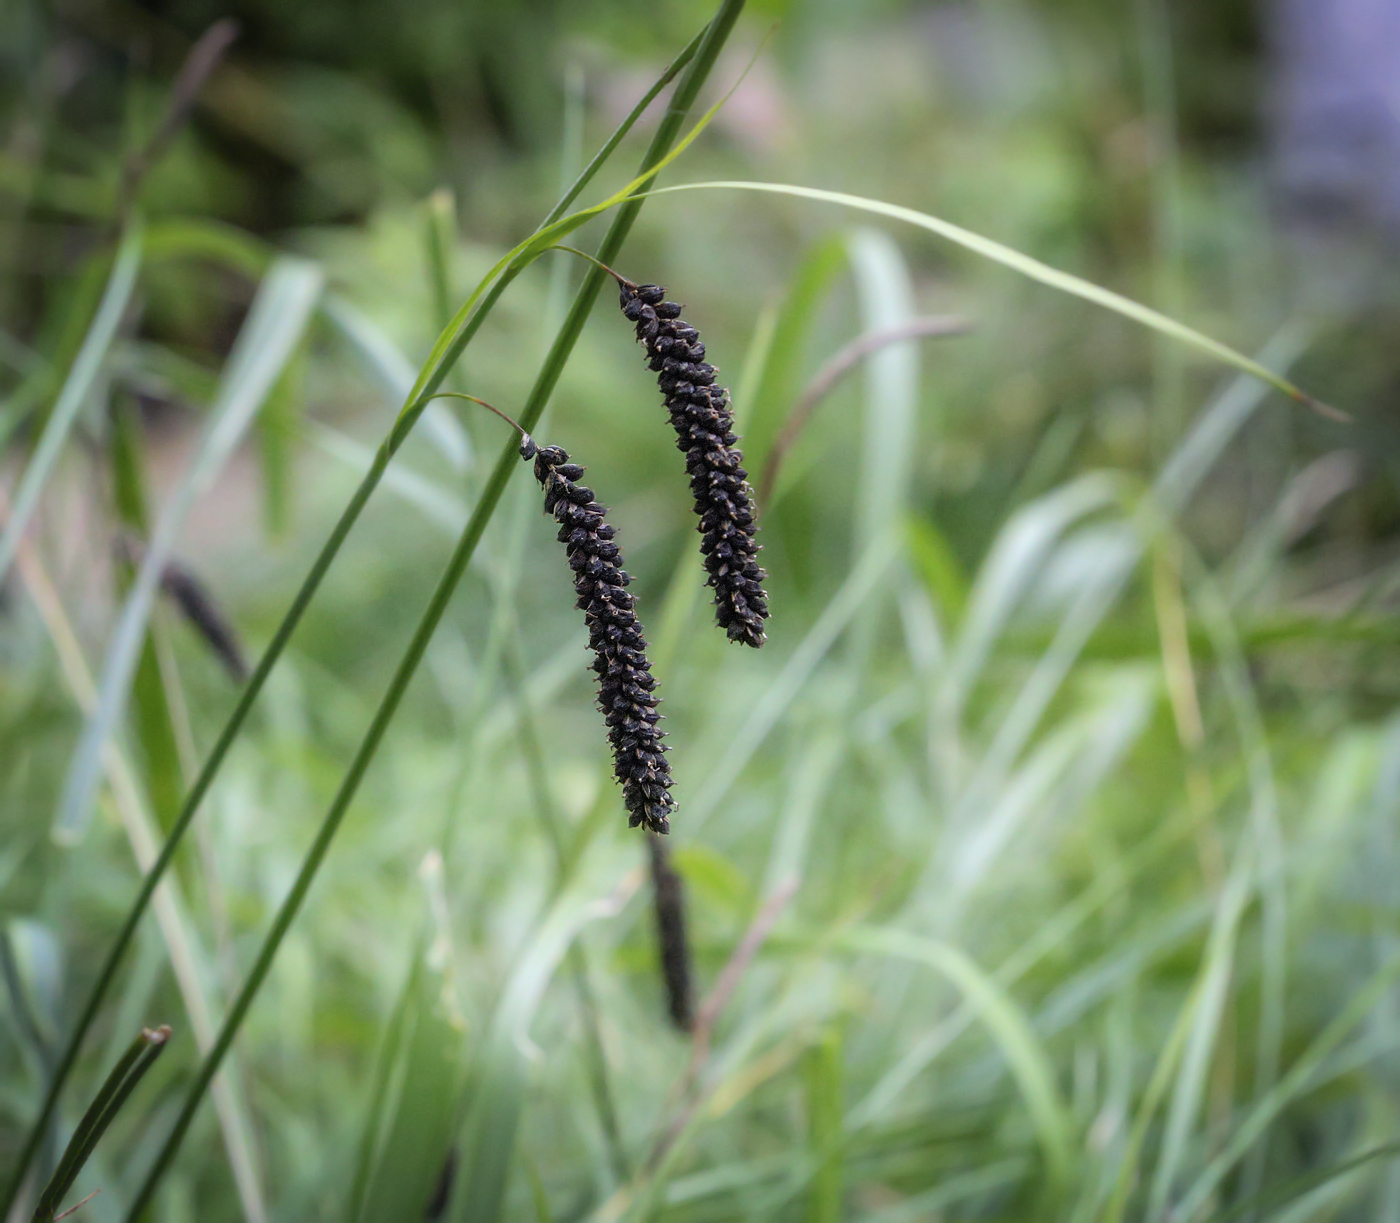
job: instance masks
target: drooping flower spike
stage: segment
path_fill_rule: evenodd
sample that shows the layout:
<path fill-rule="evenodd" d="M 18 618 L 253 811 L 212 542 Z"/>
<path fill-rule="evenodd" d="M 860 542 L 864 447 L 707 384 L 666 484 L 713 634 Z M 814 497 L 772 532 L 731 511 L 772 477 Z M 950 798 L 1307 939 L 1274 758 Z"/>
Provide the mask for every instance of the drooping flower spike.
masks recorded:
<path fill-rule="evenodd" d="M 763 583 L 767 575 L 757 562 L 758 545 L 755 501 L 747 479 L 727 391 L 716 384 L 716 367 L 705 360 L 706 350 L 697 330 L 680 318 L 681 306 L 665 300 L 665 290 L 657 285 L 634 283 L 584 252 L 560 246 L 597 264 L 619 283 L 621 309 L 645 347 L 649 368 L 655 372 L 681 450 L 685 455 L 708 583 L 715 591 L 716 620 L 731 639 L 758 648 L 766 639 L 763 623 L 770 615 Z"/>
<path fill-rule="evenodd" d="M 726 389 L 715 384 L 716 368 L 704 359 L 706 350 L 697 330 L 680 318 L 681 305 L 666 301 L 664 289 L 655 285 L 638 285 L 619 277 L 621 307 L 646 349 L 649 367 L 658 374 L 658 383 L 686 462 L 709 583 L 715 590 L 716 620 L 731 639 L 757 648 L 765 642 L 764 622 L 769 614 L 763 583 L 766 574 L 756 561 L 758 552 L 756 510 L 733 428 L 733 417 Z"/>
<path fill-rule="evenodd" d="M 606 508 L 596 501 L 592 490 L 579 482 L 586 471 L 558 446 L 539 446 L 514 420 L 480 399 L 453 393 L 450 397 L 470 399 L 500 416 L 520 433 L 520 457 L 534 460 L 533 471 L 544 490 L 544 510 L 559 522 L 558 540 L 565 544 L 577 596 L 576 606 L 584 612 L 598 685 L 597 702 L 607 724 L 616 780 L 622 787 L 630 824 L 661 835 L 669 831 L 669 814 L 676 808 L 670 794 L 672 778 L 659 725 L 658 700 L 633 597 L 626 589 L 631 579 L 622 567 L 622 555 L 614 539 L 614 528 L 605 521 Z"/>
<path fill-rule="evenodd" d="M 655 923 L 662 982 L 665 991 L 668 1012 L 674 1026 L 680 1031 L 689 1032 L 694 1028 L 695 1013 L 692 960 L 687 931 L 685 894 L 683 881 L 671 863 L 668 845 L 656 837 L 649 837 Z"/>
<path fill-rule="evenodd" d="M 579 483 L 585 470 L 558 446 L 539 447 L 526 435 L 519 446 L 522 458 L 534 458 L 534 474 L 545 491 L 544 509 L 560 524 L 558 539 L 565 544 L 578 598 L 576 606 L 584 611 L 598 684 L 597 704 L 604 715 L 613 752 L 615 778 L 622 786 L 631 827 L 640 825 L 655 833 L 669 832 L 669 814 L 675 807 L 669 791 L 672 781 L 656 707 L 658 703 L 644 639 L 635 612 L 635 599 L 625 588 L 630 583 L 603 506 L 594 499 L 593 490 Z"/>

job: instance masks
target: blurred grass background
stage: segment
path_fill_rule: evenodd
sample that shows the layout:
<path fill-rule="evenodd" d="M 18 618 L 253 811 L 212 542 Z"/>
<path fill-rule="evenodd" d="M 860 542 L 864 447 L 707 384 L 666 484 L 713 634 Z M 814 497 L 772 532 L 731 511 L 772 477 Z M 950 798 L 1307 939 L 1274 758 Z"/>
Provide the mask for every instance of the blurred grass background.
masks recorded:
<path fill-rule="evenodd" d="M 1270 9 L 1229 2 L 752 0 L 705 99 L 744 81 L 666 182 L 749 177 L 853 192 L 941 216 L 1170 313 L 1279 369 L 1354 419 L 1331 422 L 1121 320 L 929 239 L 798 200 L 710 190 L 649 200 L 618 266 L 671 287 L 732 389 L 756 474 L 810 377 L 856 335 L 931 314 L 965 315 L 972 334 L 887 346 L 820 404 L 762 510 L 774 618 L 762 653 L 735 650 L 709 624 L 678 457 L 640 353 L 605 292 L 537 434 L 573 452 L 615 519 L 654 649 L 681 803 L 672 823 L 702 997 L 760 914 L 773 918 L 684 1094 L 692 1045 L 666 1024 L 640 839 L 623 827 L 564 563 L 530 481 L 518 474 L 238 1044 L 231 1070 L 157 1199 L 158 1219 L 421 1219 L 455 1168 L 455 1219 L 1382 1219 L 1400 1215 L 1395 1082 L 1400 724 L 1396 719 L 1396 251 L 1381 227 L 1300 210 L 1281 189 Z M 153 133 L 190 44 L 217 18 L 236 17 L 241 31 L 139 192 L 146 232 L 139 272 L 3 586 L 0 638 L 0 891 L 7 1023 L 0 1027 L 0 1168 L 18 1151 L 53 1059 L 134 892 L 144 836 L 169 823 L 237 688 L 169 600 L 154 607 L 119 744 L 131 785 L 111 779 L 83 835 L 52 835 L 83 720 L 81 672 L 100 677 L 131 576 L 113 541 L 147 534 L 179 490 L 271 253 L 283 253 L 279 363 L 250 435 L 192 505 L 175 553 L 206 583 L 254 657 L 269 637 L 447 317 L 500 253 L 522 238 L 707 14 L 681 2 L 157 3 L 11 1 L 0 14 L 0 421 L 11 506 L 107 284 L 125 173 Z M 90 1218 L 120 1219 L 295 869 L 504 437 L 501 423 L 457 402 L 417 429 L 327 580 L 176 860 L 176 897 L 145 926 L 65 1103 L 56 1145 L 141 1023 L 171 1022 L 177 1036 L 79 1182 Z M 583 269 L 563 253 L 540 260 L 513 285 L 448 384 L 516 410 Z M 621 186 L 646 135 L 637 133 L 602 178 Z M 569 854 L 561 882 L 541 817 L 560 822 Z"/>

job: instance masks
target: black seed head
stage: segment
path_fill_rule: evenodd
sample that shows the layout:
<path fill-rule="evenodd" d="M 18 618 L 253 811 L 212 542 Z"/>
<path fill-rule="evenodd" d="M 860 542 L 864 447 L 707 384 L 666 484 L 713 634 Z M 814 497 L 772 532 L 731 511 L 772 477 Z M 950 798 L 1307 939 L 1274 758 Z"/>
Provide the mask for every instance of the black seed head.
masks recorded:
<path fill-rule="evenodd" d="M 726 391 L 715 384 L 716 368 L 704 360 L 705 348 L 696 329 L 679 318 L 681 306 L 665 300 L 664 290 L 654 285 L 621 285 L 621 307 L 646 349 L 648 365 L 655 372 L 677 436 L 677 447 L 684 452 L 710 586 L 715 590 L 716 620 L 732 640 L 758 647 L 765 641 L 764 623 L 769 613 L 762 585 L 766 575 L 757 562 L 756 516 Z"/>
<path fill-rule="evenodd" d="M 558 539 L 565 544 L 577 596 L 576 606 L 584 611 L 598 680 L 597 705 L 605 716 L 614 758 L 614 774 L 623 789 L 630 824 L 664 835 L 669 829 L 669 814 L 676 807 L 669 792 L 672 780 L 654 710 L 658 700 L 649 694 L 655 686 L 632 596 L 624 589 L 629 582 L 611 526 L 604 522 L 605 508 L 595 500 L 592 490 L 578 483 L 584 472 L 561 447 L 533 447 L 529 455 L 522 444 L 522 457 L 534 459 L 534 474 L 545 490 L 545 508 L 560 525 Z"/>

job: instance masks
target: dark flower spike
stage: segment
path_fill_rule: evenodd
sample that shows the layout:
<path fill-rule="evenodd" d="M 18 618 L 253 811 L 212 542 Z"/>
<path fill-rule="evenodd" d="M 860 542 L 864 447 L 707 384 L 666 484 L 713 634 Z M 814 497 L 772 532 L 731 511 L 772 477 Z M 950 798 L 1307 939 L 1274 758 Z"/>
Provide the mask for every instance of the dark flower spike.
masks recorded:
<path fill-rule="evenodd" d="M 526 435 L 519 446 L 522 458 L 533 458 L 535 476 L 545 490 L 544 509 L 560 524 L 557 538 L 565 544 L 578 598 L 576 606 L 584 611 L 598 684 L 598 706 L 604 715 L 614 758 L 614 776 L 622 787 L 631 827 L 641 825 L 655 834 L 669 832 L 669 813 L 675 808 L 670 793 L 672 780 L 659 725 L 658 700 L 642 634 L 635 612 L 635 598 L 625 590 L 631 579 L 623 569 L 620 548 L 613 542 L 614 530 L 605 520 L 605 508 L 595 500 L 591 489 L 578 482 L 585 472 L 560 446 L 539 447 Z"/>
<path fill-rule="evenodd" d="M 595 500 L 592 490 L 579 482 L 586 471 L 558 446 L 539 446 L 516 422 L 476 397 L 454 394 L 489 408 L 519 432 L 521 458 L 534 460 L 534 474 L 544 490 L 544 510 L 559 522 L 558 540 L 565 545 L 580 609 L 584 611 L 598 684 L 597 704 L 604 715 L 614 759 L 614 776 L 622 787 L 630 824 L 661 835 L 669 831 L 669 813 L 676 808 L 670 794 L 672 779 L 659 726 L 658 700 L 644 640 L 635 612 L 635 598 L 625 590 L 631 579 L 622 568 L 622 555 L 614 540 L 614 528 L 605 522 L 605 508 Z"/>
<path fill-rule="evenodd" d="M 233 681 L 240 684 L 247 678 L 247 668 L 237 630 L 211 591 L 197 575 L 173 558 L 165 566 L 160 575 L 160 588 L 174 603 L 186 620 L 220 661 Z M 130 566 L 139 566 L 145 554 L 145 545 L 140 538 L 130 533 L 122 533 L 116 540 L 116 554 Z"/>
<path fill-rule="evenodd" d="M 685 896 L 683 881 L 672 865 L 667 844 L 656 837 L 649 837 L 654 909 L 661 973 L 667 999 L 668 1012 L 675 1027 L 685 1033 L 693 1030 L 695 1017 L 692 960 L 687 933 Z"/>
<path fill-rule="evenodd" d="M 231 621 L 223 612 L 218 602 L 197 575 L 176 561 L 170 561 L 161 574 L 161 588 L 175 603 L 185 618 L 200 635 L 222 664 L 232 680 L 241 684 L 247 677 L 247 667 L 238 635 Z"/>
<path fill-rule="evenodd" d="M 715 591 L 716 620 L 732 640 L 758 648 L 766 639 L 763 625 L 769 614 L 763 583 L 766 574 L 758 564 L 756 508 L 740 451 L 727 391 L 715 384 L 716 368 L 705 360 L 706 350 L 697 330 L 680 318 L 681 305 L 666 301 L 663 287 L 636 284 L 605 265 L 598 264 L 619 283 L 621 309 L 645 347 L 649 368 L 656 372 L 680 449 L 685 455 L 708 583 Z M 592 257 L 571 247 L 562 247 L 597 263 Z"/>

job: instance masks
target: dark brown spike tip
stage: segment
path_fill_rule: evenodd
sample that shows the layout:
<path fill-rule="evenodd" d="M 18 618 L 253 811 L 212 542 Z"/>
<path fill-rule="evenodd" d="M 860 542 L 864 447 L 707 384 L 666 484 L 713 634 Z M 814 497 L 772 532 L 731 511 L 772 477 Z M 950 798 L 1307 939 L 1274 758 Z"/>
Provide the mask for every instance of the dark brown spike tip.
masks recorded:
<path fill-rule="evenodd" d="M 685 892 L 682 879 L 671 863 L 668 845 L 657 837 L 649 837 L 655 923 L 662 979 L 667 999 L 667 1009 L 673 1024 L 679 1031 L 690 1032 L 694 1029 L 695 1013 L 692 959 L 687 930 Z"/>

